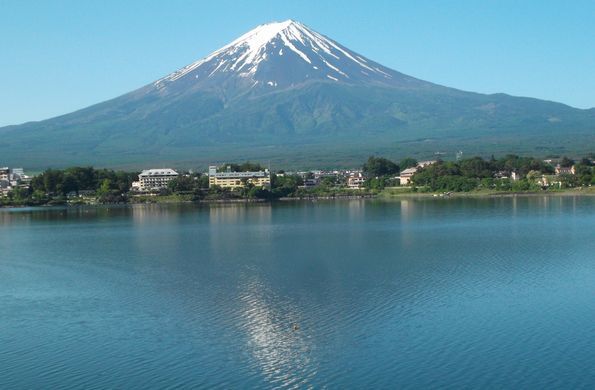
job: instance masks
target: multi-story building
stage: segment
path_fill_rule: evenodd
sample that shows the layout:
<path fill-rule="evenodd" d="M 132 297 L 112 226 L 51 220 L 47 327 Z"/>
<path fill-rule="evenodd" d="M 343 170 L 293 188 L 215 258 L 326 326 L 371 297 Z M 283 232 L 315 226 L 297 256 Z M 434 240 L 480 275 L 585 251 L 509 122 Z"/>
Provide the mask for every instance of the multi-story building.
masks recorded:
<path fill-rule="evenodd" d="M 417 167 L 412 167 L 414 168 L 408 168 L 402 171 L 401 171 L 399 179 L 400 179 L 400 185 L 403 186 L 409 185 L 411 182 L 411 177 L 416 173 L 418 169 Z"/>
<path fill-rule="evenodd" d="M 416 167 L 413 167 L 402 170 L 399 177 L 400 185 L 403 186 L 410 185 L 412 176 L 420 169 L 424 168 L 437 162 L 436 160 L 428 160 L 426 161 L 421 161 L 417 163 Z"/>
<path fill-rule="evenodd" d="M 268 169 L 261 171 L 239 172 L 232 171 L 228 168 L 227 172 L 217 172 L 217 166 L 209 166 L 209 187 L 216 186 L 233 189 L 245 187 L 247 183 L 250 183 L 256 187 L 270 187 L 270 173 Z"/>
<path fill-rule="evenodd" d="M 307 178 L 303 179 L 303 185 L 300 187 L 305 188 L 313 188 L 319 185 L 320 184 L 320 180 L 316 178 Z"/>
<path fill-rule="evenodd" d="M 563 167 L 559 164 L 557 164 L 555 168 L 555 174 L 558 175 L 573 175 L 576 173 L 574 165 L 570 167 Z"/>
<path fill-rule="evenodd" d="M 30 181 L 31 181 L 31 177 L 25 174 L 23 168 L 11 168 L 10 171 L 10 179 L 11 183 L 13 186 L 22 185 L 29 185 Z"/>
<path fill-rule="evenodd" d="M 152 169 L 144 170 L 139 174 L 138 178 L 139 178 L 138 182 L 132 182 L 132 188 L 136 190 L 144 192 L 148 191 L 159 190 L 167 187 L 168 183 L 179 176 L 177 172 L 172 169 L 168 168 L 164 168 L 160 169 Z"/>
<path fill-rule="evenodd" d="M 10 181 L 11 177 L 10 170 L 8 167 L 0 167 L 0 180 L 3 180 Z"/>
<path fill-rule="evenodd" d="M 16 168 L 0 167 L 0 195 L 4 196 L 14 189 L 19 187 L 24 188 L 28 188 L 31 178 L 25 174 L 23 168 Z"/>
<path fill-rule="evenodd" d="M 12 188 L 9 181 L 4 179 L 0 179 L 0 197 L 3 197 L 8 195 L 8 194 L 12 189 Z"/>
<path fill-rule="evenodd" d="M 13 177 L 16 181 L 17 177 L 20 177 L 25 176 L 23 168 L 12 168 L 11 171 L 11 175 L 12 173 Z"/>
<path fill-rule="evenodd" d="M 347 179 L 347 187 L 351 189 L 358 189 L 363 188 L 365 182 L 365 178 L 363 174 L 360 172 L 354 172 L 349 175 Z"/>

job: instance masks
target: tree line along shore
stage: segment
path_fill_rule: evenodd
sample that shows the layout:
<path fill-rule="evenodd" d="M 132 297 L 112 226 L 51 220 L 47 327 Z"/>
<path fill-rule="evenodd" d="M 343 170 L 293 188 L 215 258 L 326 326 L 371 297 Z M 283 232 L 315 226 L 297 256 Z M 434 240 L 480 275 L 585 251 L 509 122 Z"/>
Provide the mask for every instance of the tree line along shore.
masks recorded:
<path fill-rule="evenodd" d="M 74 167 L 63 169 L 49 169 L 31 178 L 28 183 L 16 186 L 0 195 L 0 207 L 78 204 L 147 203 L 168 202 L 209 202 L 264 201 L 284 199 L 302 199 L 363 197 L 438 194 L 444 195 L 461 194 L 559 193 L 569 191 L 593 194 L 592 187 L 595 183 L 595 162 L 592 154 L 577 160 L 561 157 L 546 160 L 512 155 L 487 159 L 476 157 L 454 161 L 432 161 L 421 163 L 409 157 L 397 162 L 381 157 L 370 157 L 359 169 L 349 170 L 288 172 L 281 170 L 270 173 L 270 184 L 266 186 L 255 186 L 249 181 L 242 182 L 241 186 L 232 189 L 210 184 L 208 173 L 184 172 L 169 181 L 165 187 L 143 193 L 134 190 L 133 185 L 140 172 L 129 172 L 89 167 Z M 236 171 L 265 170 L 261 165 L 247 162 L 243 164 L 225 164 L 221 167 Z"/>

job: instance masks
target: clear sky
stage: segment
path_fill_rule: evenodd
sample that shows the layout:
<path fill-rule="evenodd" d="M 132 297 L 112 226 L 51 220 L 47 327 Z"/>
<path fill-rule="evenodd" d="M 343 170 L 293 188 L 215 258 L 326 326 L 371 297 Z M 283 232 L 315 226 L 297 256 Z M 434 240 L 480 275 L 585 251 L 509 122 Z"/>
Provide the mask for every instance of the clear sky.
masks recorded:
<path fill-rule="evenodd" d="M 437 83 L 466 90 L 487 93 L 501 92 L 562 102 L 580 108 L 595 107 L 595 1 L 505 0 L 441 1 L 321 0 L 277 1 L 267 0 L 235 1 L 144 0 L 61 1 L 0 0 L 0 126 L 42 119 L 70 112 L 136 89 L 210 53 L 259 24 L 276 20 L 295 19 L 375 61 L 406 74 Z"/>

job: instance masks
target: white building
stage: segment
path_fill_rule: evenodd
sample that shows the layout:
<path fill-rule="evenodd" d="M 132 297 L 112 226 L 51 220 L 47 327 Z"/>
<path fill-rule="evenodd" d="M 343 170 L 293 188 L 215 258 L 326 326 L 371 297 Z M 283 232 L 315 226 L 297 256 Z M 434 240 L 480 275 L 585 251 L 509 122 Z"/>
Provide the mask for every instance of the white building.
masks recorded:
<path fill-rule="evenodd" d="M 28 185 L 31 181 L 31 177 L 25 174 L 23 168 L 12 168 L 10 171 L 10 177 L 11 185 L 15 186 L 20 185 Z"/>
<path fill-rule="evenodd" d="M 365 182 L 365 178 L 363 174 L 360 172 L 355 172 L 350 174 L 347 180 L 347 187 L 351 189 L 359 189 L 363 187 Z"/>
<path fill-rule="evenodd" d="M 161 169 L 155 169 L 143 170 L 139 176 L 139 182 L 132 182 L 132 189 L 135 190 L 144 192 L 147 191 L 159 190 L 167 187 L 168 183 L 179 176 L 177 172 L 172 169 L 168 168 L 163 168 Z"/>
<path fill-rule="evenodd" d="M 0 195 L 5 196 L 14 189 L 18 187 L 28 187 L 31 180 L 30 176 L 25 175 L 23 168 L 16 168 L 0 167 Z"/>
<path fill-rule="evenodd" d="M 17 177 L 20 177 L 25 176 L 23 168 L 12 168 L 11 171 L 11 175 L 12 173 L 13 177 L 16 181 Z"/>
<path fill-rule="evenodd" d="M 434 164 L 438 161 L 434 160 L 428 160 L 424 161 L 421 161 L 417 163 L 417 167 L 419 168 L 423 168 L 430 165 Z"/>

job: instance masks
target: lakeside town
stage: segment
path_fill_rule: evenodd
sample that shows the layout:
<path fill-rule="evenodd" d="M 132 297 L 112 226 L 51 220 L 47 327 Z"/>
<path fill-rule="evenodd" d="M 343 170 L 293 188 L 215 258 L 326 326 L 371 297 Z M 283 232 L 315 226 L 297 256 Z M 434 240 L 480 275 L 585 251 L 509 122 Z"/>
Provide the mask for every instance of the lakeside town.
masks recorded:
<path fill-rule="evenodd" d="M 369 197 L 384 194 L 431 193 L 443 196 L 455 193 L 508 193 L 539 192 L 590 189 L 595 183 L 595 161 L 592 155 L 575 161 L 566 157 L 539 159 L 509 155 L 497 160 L 493 157 L 487 160 L 480 157 L 451 161 L 435 160 L 417 161 L 411 158 L 405 158 L 397 163 L 383 157 L 370 157 L 360 168 L 350 169 L 287 171 L 281 170 L 274 171 L 257 163 L 210 165 L 207 172 L 182 171 L 169 168 L 149 168 L 137 173 L 87 167 L 75 167 L 62 170 L 49 169 L 38 175 L 27 175 L 23 168 L 0 167 L 0 206 L 42 205 L 53 204 L 135 203 L 167 201 L 214 201 Z"/>

